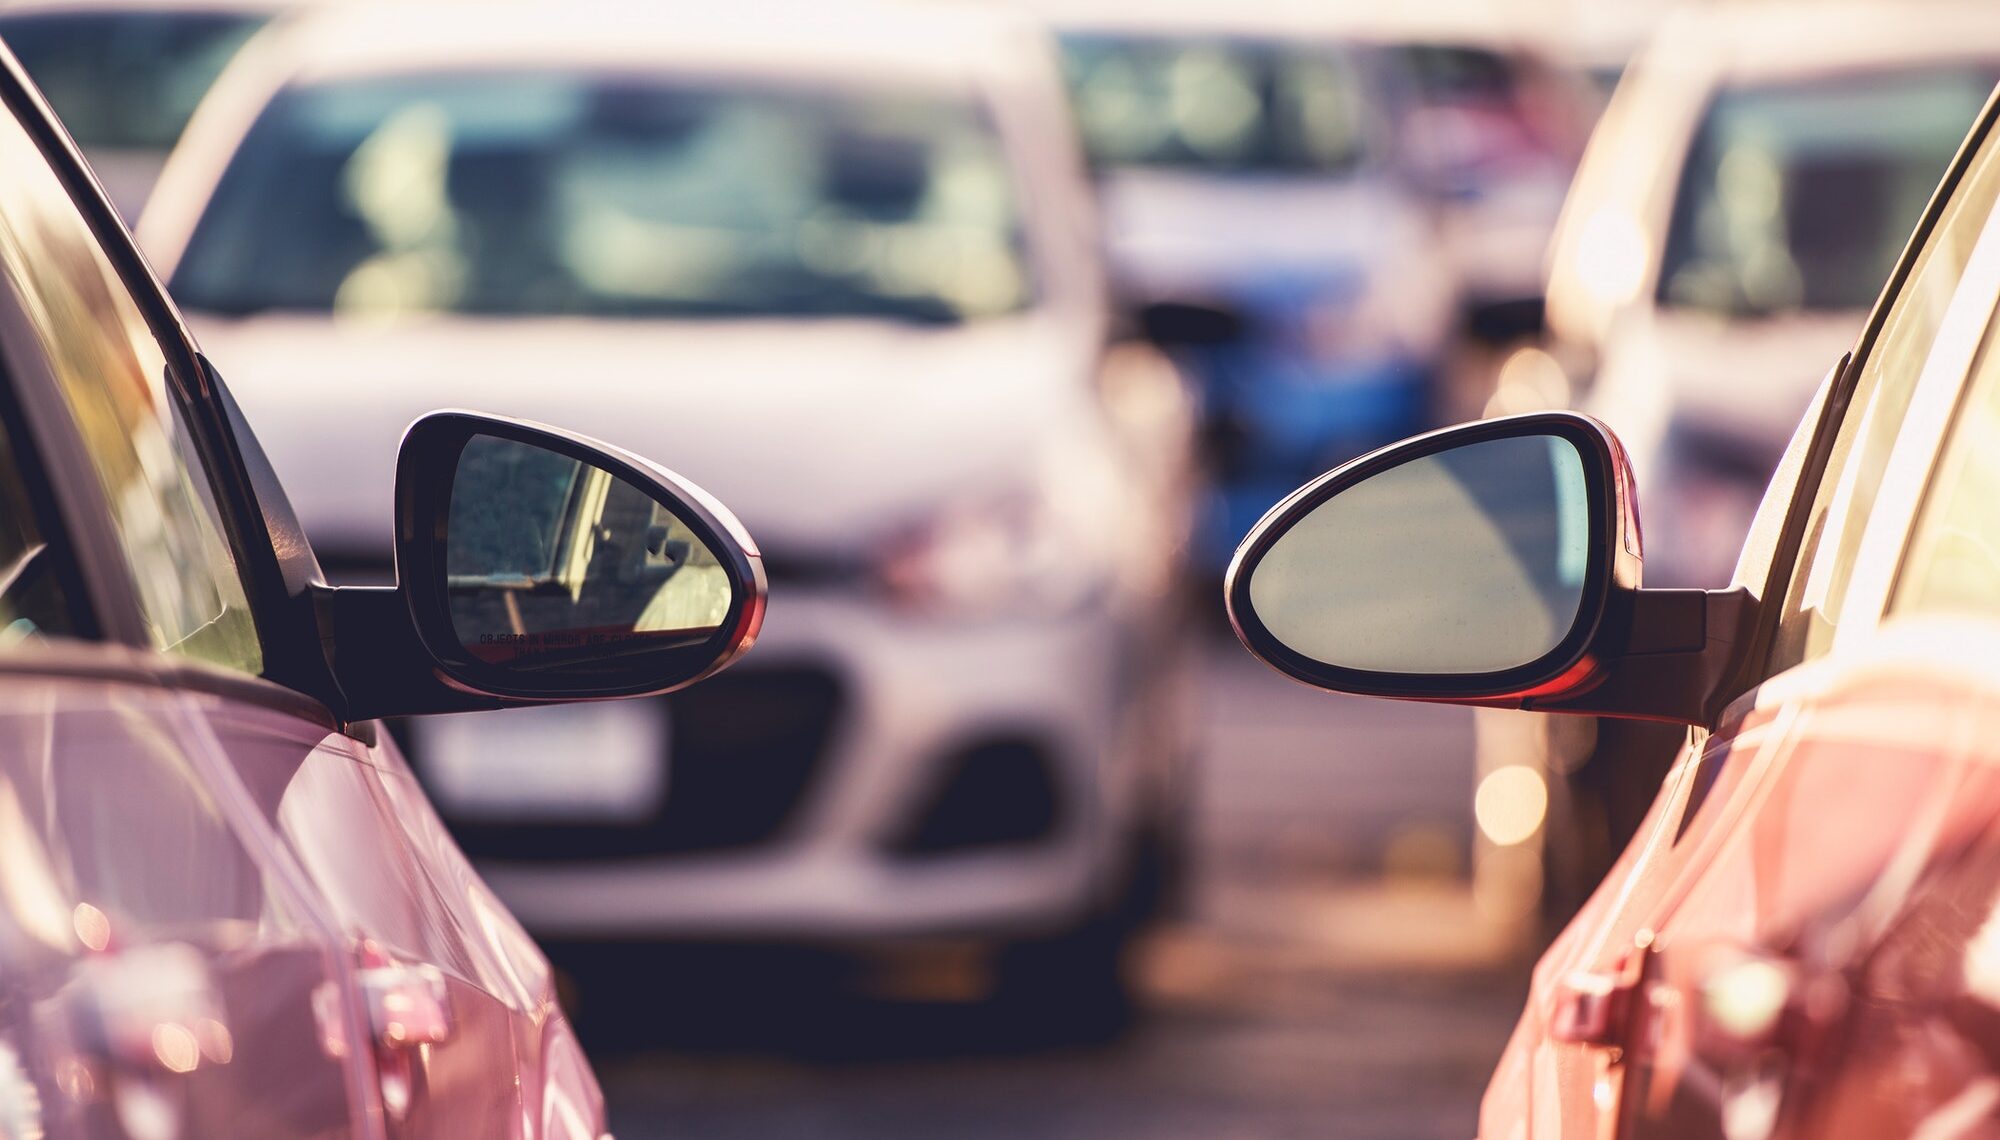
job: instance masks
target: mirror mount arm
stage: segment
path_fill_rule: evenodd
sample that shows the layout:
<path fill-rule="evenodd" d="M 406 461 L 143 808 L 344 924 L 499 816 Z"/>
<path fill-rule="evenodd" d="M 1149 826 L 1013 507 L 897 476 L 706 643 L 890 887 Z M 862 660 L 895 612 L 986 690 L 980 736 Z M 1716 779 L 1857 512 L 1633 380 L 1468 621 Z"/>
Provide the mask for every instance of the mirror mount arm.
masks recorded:
<path fill-rule="evenodd" d="M 1627 591 L 1610 615 L 1596 682 L 1587 688 L 1522 699 L 1517 707 L 1535 711 L 1583 714 L 1681 724 L 1712 724 L 1729 695 L 1723 687 L 1736 672 L 1753 633 L 1756 600 L 1749 590 L 1740 587 L 1717 591 L 1673 589 Z"/>
<path fill-rule="evenodd" d="M 489 710 L 521 703 L 465 690 L 446 679 L 421 641 L 406 598 L 399 587 L 333 587 L 314 583 L 310 588 L 326 651 L 342 699 L 334 711 L 344 726 L 386 717 Z"/>

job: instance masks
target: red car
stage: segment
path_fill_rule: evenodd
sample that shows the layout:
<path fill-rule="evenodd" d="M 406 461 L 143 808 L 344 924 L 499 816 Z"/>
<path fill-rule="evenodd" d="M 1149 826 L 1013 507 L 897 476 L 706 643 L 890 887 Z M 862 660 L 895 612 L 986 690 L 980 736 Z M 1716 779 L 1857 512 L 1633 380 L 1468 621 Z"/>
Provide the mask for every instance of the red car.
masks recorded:
<path fill-rule="evenodd" d="M 1637 838 L 1537 968 L 1528 1006 L 1485 1096 L 1480 1133 L 1487 1140 L 1557 1137 L 1984 1137 L 2000 1135 L 2000 324 L 2000 136 L 1990 102 L 1928 209 L 1855 348 L 1834 366 L 1788 448 L 1727 590 L 1644 589 L 1638 508 L 1626 456 L 1608 429 L 1581 415 L 1551 412 L 1464 425 L 1394 445 L 1327 475 L 1274 508 L 1239 550 L 1226 585 L 1231 615 L 1250 650 L 1288 675 L 1331 690 L 1397 698 L 1652 720 L 1688 726 L 1685 744 Z"/>
<path fill-rule="evenodd" d="M 552 428 L 458 411 L 421 418 L 402 441 L 395 491 L 396 586 L 330 589 L 249 429 L 45 105 L 0 48 L 0 495 L 0 1138 L 598 1137 L 605 1131 L 599 1086 L 556 1004 L 548 964 L 455 848 L 377 718 L 660 693 L 689 683 L 729 663 L 754 637 L 765 606 L 762 562 L 733 517 L 695 488 L 637 456 Z"/>

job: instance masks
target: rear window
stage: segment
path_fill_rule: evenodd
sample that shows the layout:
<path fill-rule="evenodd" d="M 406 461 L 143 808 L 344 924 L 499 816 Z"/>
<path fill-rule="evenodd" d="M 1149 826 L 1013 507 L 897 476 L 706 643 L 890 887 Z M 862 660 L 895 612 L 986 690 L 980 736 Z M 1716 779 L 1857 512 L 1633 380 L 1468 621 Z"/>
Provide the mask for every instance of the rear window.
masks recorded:
<path fill-rule="evenodd" d="M 93 10 L 85 12 L 44 12 L 0 15 L 0 35 L 82 148 L 166 151 L 172 148 L 202 97 L 238 48 L 266 21 L 257 13 Z"/>
<path fill-rule="evenodd" d="M 702 85 L 555 73 L 483 74 L 350 80 L 288 89 L 266 109 L 230 162 L 178 266 L 172 290 L 190 308 L 238 314 L 267 309 L 346 313 L 434 312 L 607 317 L 856 316 L 950 323 L 1012 312 L 1031 302 L 1032 282 L 1012 177 L 997 132 L 974 100 L 927 92 Z"/>
<path fill-rule="evenodd" d="M 1926 203 L 1995 84 L 1993 70 L 1941 67 L 1906 73 L 1879 73 L 1727 91 L 1713 101 L 1684 167 L 1662 265 L 1658 299 L 1665 304 L 1743 316 L 1867 308 L 1872 304 Z"/>
<path fill-rule="evenodd" d="M 1230 173 L 1288 172 L 1319 173 L 1342 172 L 1359 164 L 1365 155 L 1364 98 L 1359 72 L 1350 53 L 1335 46 L 1282 45 L 1248 40 L 1077 35 L 1064 39 L 1064 60 L 1083 137 L 1094 162 L 1101 166 L 1173 168 Z"/>

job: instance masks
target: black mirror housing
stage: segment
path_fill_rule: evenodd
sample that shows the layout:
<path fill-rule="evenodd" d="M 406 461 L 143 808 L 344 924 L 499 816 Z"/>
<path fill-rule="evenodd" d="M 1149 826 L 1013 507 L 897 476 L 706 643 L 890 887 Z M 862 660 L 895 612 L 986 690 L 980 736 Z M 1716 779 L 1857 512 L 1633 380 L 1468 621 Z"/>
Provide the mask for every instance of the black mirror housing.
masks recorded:
<path fill-rule="evenodd" d="M 1431 702 L 1588 714 L 1685 723 L 1705 723 L 1716 710 L 1722 680 L 1730 675 L 1748 635 L 1751 604 L 1747 591 L 1646 590 L 1641 587 L 1642 556 L 1634 480 L 1623 447 L 1603 423 L 1571 412 L 1545 412 L 1470 423 L 1414 437 L 1354 460 L 1310 483 L 1275 506 L 1242 542 L 1225 577 L 1225 601 L 1234 630 L 1253 655 L 1296 680 L 1330 691 Z M 1492 443 L 1537 440 L 1566 442 L 1581 460 L 1579 518 L 1586 510 L 1590 528 L 1581 571 L 1575 575 L 1574 619 L 1531 660 L 1481 672 L 1407 671 L 1345 667 L 1301 651 L 1272 631 L 1252 594 L 1251 581 L 1274 547 L 1330 501 L 1388 472 Z M 1449 623 L 1430 629 L 1413 620 L 1409 629 L 1393 628 L 1394 637 L 1414 639 L 1452 637 Z M 1393 604 L 1394 598 L 1357 597 L 1329 582 L 1326 595 L 1344 605 Z M 1448 520 L 1417 518 L 1404 525 L 1422 538 L 1425 525 L 1450 526 Z M 1379 541 L 1379 537 L 1359 532 L 1341 538 L 1356 545 Z M 1436 547 L 1451 550 L 1446 537 Z"/>
<path fill-rule="evenodd" d="M 315 588 L 336 682 L 344 698 L 343 721 L 664 693 L 693 683 L 730 664 L 753 644 L 764 614 L 767 585 L 758 549 L 733 515 L 695 486 L 644 458 L 574 433 L 512 418 L 451 410 L 427 415 L 411 426 L 402 442 L 396 477 L 395 587 Z M 698 548 L 706 600 L 700 622 L 655 617 L 664 584 L 687 572 Z M 530 460 L 528 476 L 505 481 L 494 454 Z"/>

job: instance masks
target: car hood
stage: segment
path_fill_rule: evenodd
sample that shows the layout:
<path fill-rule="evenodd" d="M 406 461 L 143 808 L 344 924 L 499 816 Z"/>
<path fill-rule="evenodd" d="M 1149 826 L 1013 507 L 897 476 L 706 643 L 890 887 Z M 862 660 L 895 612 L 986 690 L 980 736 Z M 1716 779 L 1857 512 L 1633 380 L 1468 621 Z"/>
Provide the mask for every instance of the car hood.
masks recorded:
<path fill-rule="evenodd" d="M 386 552 L 391 539 L 394 459 L 405 427 L 426 412 L 452 406 L 542 421 L 628 448 L 694 481 L 734 510 L 768 553 L 841 553 L 926 515 L 940 500 L 1015 478 L 1082 388 L 1077 338 L 1050 318 L 1029 316 L 940 329 L 864 321 L 613 322 L 561 319 L 438 319 L 382 324 L 294 316 L 206 319 L 192 318 L 206 351 L 237 397 L 316 546 L 352 553 Z"/>
<path fill-rule="evenodd" d="M 1642 472 L 1650 466 L 1670 428 L 1703 432 L 1776 460 L 1799 423 L 1821 378 L 1857 338 L 1867 313 L 1859 311 L 1796 314 L 1753 320 L 1730 320 L 1708 315 L 1661 310 L 1635 314 L 1615 331 L 1606 347 L 1597 385 L 1585 406 L 1619 433 Z"/>
<path fill-rule="evenodd" d="M 1420 219 L 1374 178 L 1222 177 L 1158 171 L 1122 171 L 1105 176 L 1102 186 L 1103 220 L 1108 248 L 1117 274 L 1127 287 L 1144 296 L 1178 298 L 1230 292 L 1274 273 L 1358 276 L 1415 239 Z"/>

